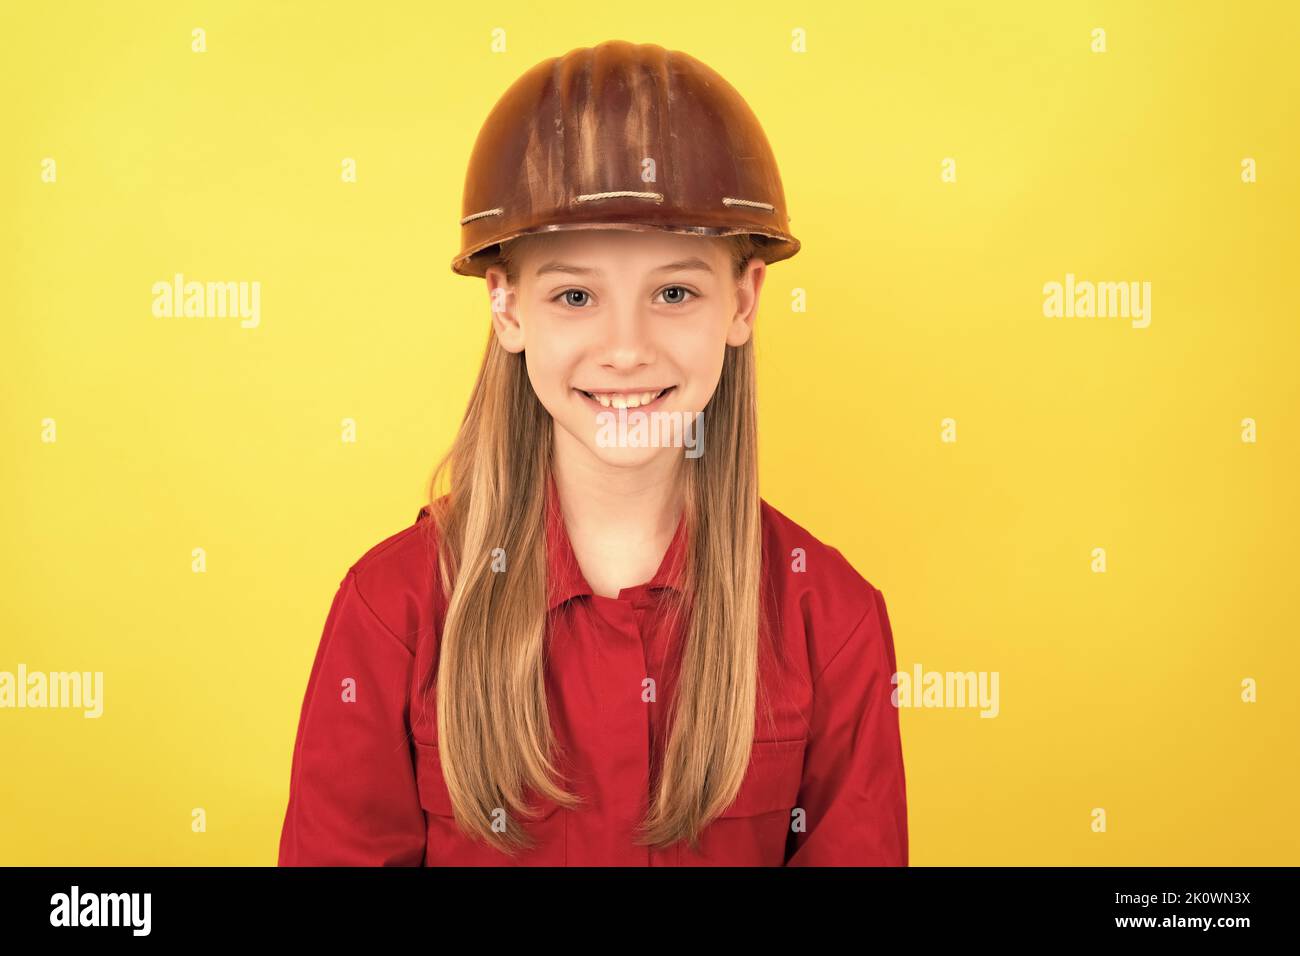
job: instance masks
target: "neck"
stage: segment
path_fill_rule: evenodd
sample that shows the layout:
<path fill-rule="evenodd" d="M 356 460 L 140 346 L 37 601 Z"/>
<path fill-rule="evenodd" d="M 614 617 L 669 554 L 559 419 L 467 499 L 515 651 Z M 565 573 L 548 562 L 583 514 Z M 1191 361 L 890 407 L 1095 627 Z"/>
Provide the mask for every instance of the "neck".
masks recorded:
<path fill-rule="evenodd" d="M 671 537 L 679 522 L 684 504 L 679 450 L 667 448 L 659 455 L 636 467 L 617 467 L 601 461 L 562 428 L 556 428 L 552 469 L 566 524 L 571 532 L 626 536 L 631 539 Z"/>

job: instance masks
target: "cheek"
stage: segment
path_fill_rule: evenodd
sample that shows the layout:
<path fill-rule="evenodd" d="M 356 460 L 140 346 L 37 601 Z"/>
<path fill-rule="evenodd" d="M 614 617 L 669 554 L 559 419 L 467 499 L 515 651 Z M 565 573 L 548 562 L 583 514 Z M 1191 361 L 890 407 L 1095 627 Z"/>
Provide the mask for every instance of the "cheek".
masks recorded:
<path fill-rule="evenodd" d="M 675 364 L 682 369 L 690 384 L 689 393 L 704 401 L 710 396 L 720 377 L 726 350 L 725 329 L 716 324 L 710 324 L 675 338 L 672 347 Z"/>
<path fill-rule="evenodd" d="M 550 402 L 563 397 L 568 387 L 566 383 L 571 376 L 578 351 L 563 335 L 548 334 L 545 329 L 537 329 L 533 335 L 526 334 L 524 350 L 527 372 L 534 390 L 540 398 Z"/>
<path fill-rule="evenodd" d="M 560 387 L 560 377 L 558 368 L 555 364 L 552 357 L 531 349 L 525 349 L 525 364 L 530 382 L 536 395 L 546 404 L 552 404 L 556 393 Z"/>

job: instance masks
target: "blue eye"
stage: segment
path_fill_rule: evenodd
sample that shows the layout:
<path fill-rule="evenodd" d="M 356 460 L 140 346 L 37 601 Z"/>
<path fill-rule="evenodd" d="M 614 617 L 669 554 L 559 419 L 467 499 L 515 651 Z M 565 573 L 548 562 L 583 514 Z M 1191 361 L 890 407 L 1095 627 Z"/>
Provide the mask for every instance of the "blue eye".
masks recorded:
<path fill-rule="evenodd" d="M 565 290 L 555 297 L 554 301 L 564 297 L 566 304 L 581 308 L 582 302 L 576 302 L 567 297 L 574 295 L 583 296 L 588 296 L 588 293 L 581 289 L 574 288 Z"/>
<path fill-rule="evenodd" d="M 584 290 L 577 288 L 565 289 L 550 300 L 556 302 L 563 300 L 564 304 L 577 308 L 581 308 L 589 304 L 590 294 Z M 690 300 L 686 297 L 699 297 L 694 291 L 679 285 L 665 287 L 660 294 L 665 297 L 665 303 L 671 305 L 682 304 Z"/>
<path fill-rule="evenodd" d="M 688 300 L 684 296 L 694 296 L 697 294 L 683 286 L 670 286 L 664 289 L 662 295 L 668 296 L 669 293 L 675 290 L 680 293 L 679 297 L 671 299 L 666 299 L 668 304 L 680 304 Z"/>

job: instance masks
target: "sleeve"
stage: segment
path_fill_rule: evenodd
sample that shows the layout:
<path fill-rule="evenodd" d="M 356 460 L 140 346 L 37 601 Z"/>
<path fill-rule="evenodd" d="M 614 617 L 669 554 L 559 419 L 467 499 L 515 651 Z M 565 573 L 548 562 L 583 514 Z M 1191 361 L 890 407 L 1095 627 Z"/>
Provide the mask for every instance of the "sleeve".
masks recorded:
<path fill-rule="evenodd" d="M 314 661 L 303 702 L 292 761 L 288 803 L 280 840 L 278 863 L 282 866 L 422 866 L 426 839 L 426 821 L 419 801 L 407 717 L 414 653 L 382 623 L 359 592 L 355 568 L 349 570 L 336 592 Z"/>
<path fill-rule="evenodd" d="M 883 595 L 873 587 L 871 606 L 814 681 L 812 717 L 797 807 L 804 809 L 805 832 L 792 831 L 787 846 L 786 866 L 908 866 L 908 840 L 904 769 L 898 714 L 892 691 L 896 663 L 892 632 Z"/>

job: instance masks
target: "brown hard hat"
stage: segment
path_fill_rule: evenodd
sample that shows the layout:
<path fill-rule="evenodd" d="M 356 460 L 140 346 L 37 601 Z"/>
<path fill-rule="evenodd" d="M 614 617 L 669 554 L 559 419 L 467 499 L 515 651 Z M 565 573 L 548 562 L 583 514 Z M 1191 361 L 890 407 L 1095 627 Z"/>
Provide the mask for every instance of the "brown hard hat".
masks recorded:
<path fill-rule="evenodd" d="M 758 256 L 770 263 L 794 256 L 801 243 L 790 233 L 783 189 L 775 159 L 757 118 L 736 90 L 719 74 L 692 56 L 656 45 L 614 40 L 543 61 L 520 76 L 499 99 L 482 126 L 473 148 L 463 193 L 461 250 L 451 263 L 456 274 L 482 277 L 495 259 L 498 244 L 525 234 L 588 228 L 655 230 L 713 236 L 748 233 L 756 238 Z"/>

